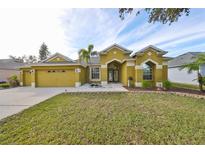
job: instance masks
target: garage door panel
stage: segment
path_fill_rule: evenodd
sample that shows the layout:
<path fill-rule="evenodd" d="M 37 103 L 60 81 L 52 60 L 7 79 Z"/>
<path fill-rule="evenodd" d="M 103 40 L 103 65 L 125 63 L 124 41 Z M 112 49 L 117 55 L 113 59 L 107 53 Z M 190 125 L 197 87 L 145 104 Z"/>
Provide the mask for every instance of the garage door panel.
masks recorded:
<path fill-rule="evenodd" d="M 74 70 L 39 70 L 38 69 L 36 78 L 37 86 L 40 87 L 74 87 L 75 83 L 75 74 Z"/>

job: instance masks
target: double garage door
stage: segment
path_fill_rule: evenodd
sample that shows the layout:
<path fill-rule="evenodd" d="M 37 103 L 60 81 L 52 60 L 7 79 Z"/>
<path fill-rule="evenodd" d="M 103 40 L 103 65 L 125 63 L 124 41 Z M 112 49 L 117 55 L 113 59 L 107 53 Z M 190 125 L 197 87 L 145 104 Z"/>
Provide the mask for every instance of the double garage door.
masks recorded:
<path fill-rule="evenodd" d="M 37 70 L 36 73 L 36 86 L 39 87 L 74 87 L 75 85 L 75 73 L 74 69 L 70 69 L 72 70 Z"/>

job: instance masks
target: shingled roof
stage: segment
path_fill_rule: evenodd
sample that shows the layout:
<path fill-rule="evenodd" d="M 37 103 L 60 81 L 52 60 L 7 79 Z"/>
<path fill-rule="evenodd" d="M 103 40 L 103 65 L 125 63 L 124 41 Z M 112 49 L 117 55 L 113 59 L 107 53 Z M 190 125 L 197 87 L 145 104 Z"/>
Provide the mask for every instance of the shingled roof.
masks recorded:
<path fill-rule="evenodd" d="M 27 64 L 11 59 L 0 59 L 0 69 L 7 70 L 16 70 L 20 68 L 18 67 L 21 67 Z"/>
<path fill-rule="evenodd" d="M 185 64 L 187 64 L 191 62 L 195 61 L 195 60 L 197 56 L 198 55 L 202 53 L 205 53 L 203 52 L 188 52 L 186 53 L 185 53 L 176 57 L 169 61 L 168 62 L 168 67 L 170 68 L 175 67 L 179 67 Z"/>

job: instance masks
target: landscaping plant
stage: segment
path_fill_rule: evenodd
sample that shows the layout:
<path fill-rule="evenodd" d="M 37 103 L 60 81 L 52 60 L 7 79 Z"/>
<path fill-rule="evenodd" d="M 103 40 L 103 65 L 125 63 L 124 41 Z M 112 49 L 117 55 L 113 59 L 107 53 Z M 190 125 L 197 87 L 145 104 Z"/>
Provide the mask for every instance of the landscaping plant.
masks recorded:
<path fill-rule="evenodd" d="M 172 86 L 172 84 L 169 80 L 165 80 L 164 82 L 163 80 L 163 87 L 165 90 L 169 90 Z"/>
<path fill-rule="evenodd" d="M 152 88 L 153 87 L 152 82 L 148 81 L 142 81 L 142 87 L 145 88 Z"/>
<path fill-rule="evenodd" d="M 197 76 L 198 74 L 197 78 L 198 84 L 199 82 L 199 87 L 200 91 L 205 91 L 203 90 L 203 86 L 205 83 L 205 79 L 204 79 L 205 77 L 202 77 L 202 76 L 199 71 L 199 69 L 200 65 L 205 64 L 205 54 L 199 54 L 194 62 L 192 62 L 188 64 L 183 65 L 180 69 L 185 69 L 185 68 L 189 70 L 186 72 L 191 73 L 194 71 L 197 71 Z"/>
<path fill-rule="evenodd" d="M 19 81 L 16 75 L 14 75 L 8 78 L 9 84 L 11 87 L 15 87 L 19 86 Z"/>

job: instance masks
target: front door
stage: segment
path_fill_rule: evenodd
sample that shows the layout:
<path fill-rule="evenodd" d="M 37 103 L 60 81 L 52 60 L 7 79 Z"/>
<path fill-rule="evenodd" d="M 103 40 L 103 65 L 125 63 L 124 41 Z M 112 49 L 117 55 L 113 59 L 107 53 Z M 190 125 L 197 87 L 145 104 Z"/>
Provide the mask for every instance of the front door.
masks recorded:
<path fill-rule="evenodd" d="M 111 69 L 109 69 L 108 74 L 108 81 L 111 82 L 119 82 L 119 70 Z"/>

